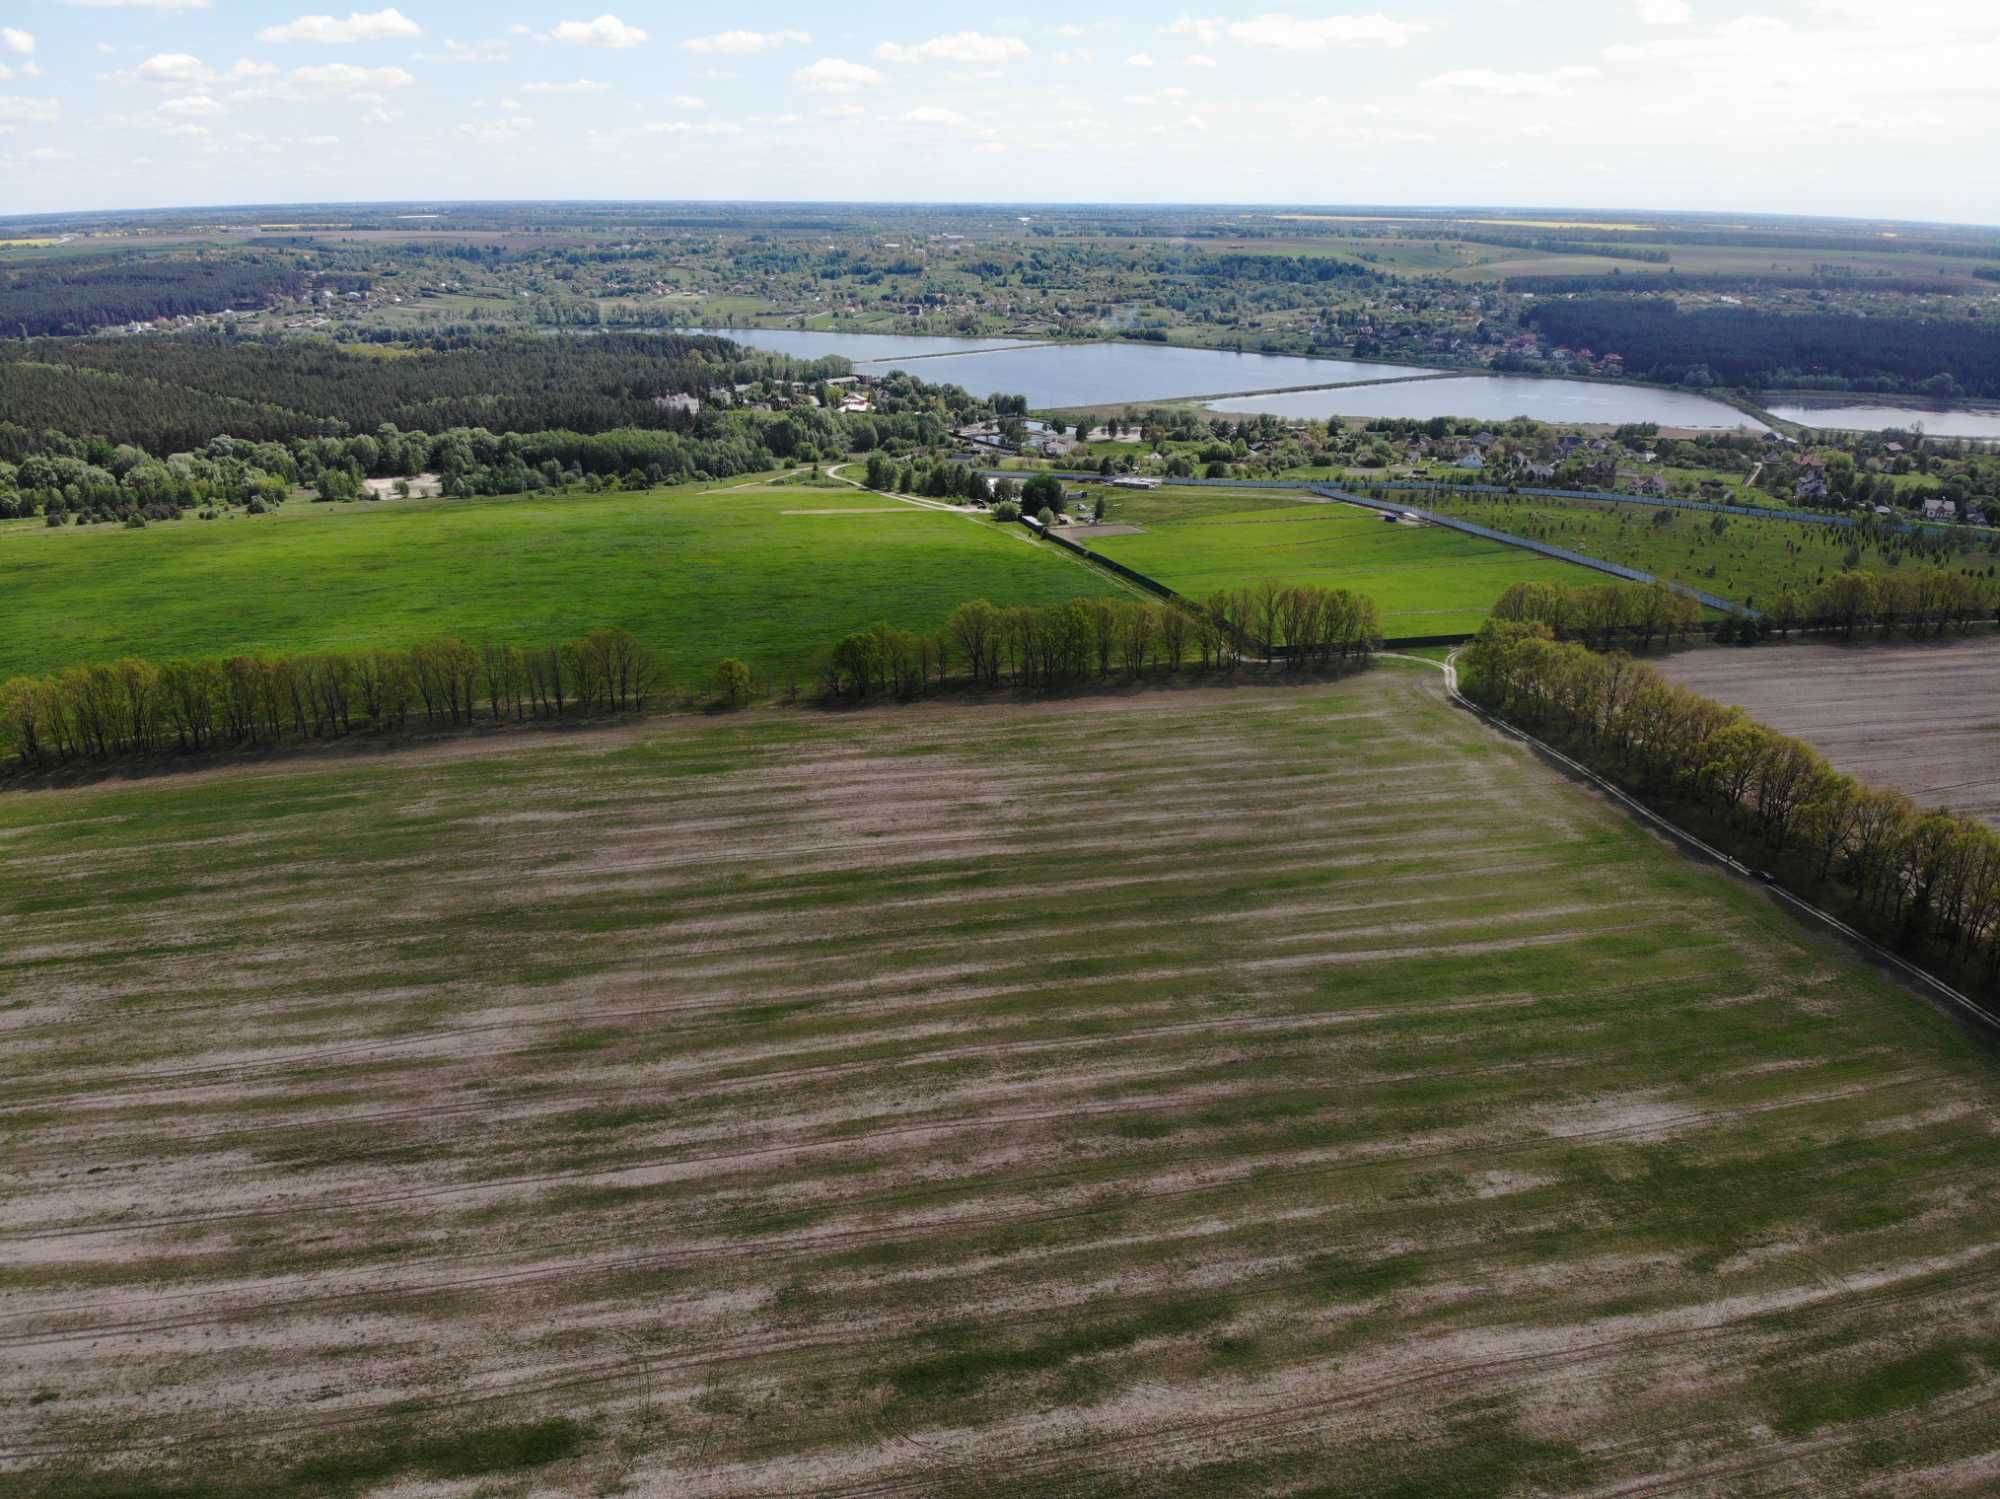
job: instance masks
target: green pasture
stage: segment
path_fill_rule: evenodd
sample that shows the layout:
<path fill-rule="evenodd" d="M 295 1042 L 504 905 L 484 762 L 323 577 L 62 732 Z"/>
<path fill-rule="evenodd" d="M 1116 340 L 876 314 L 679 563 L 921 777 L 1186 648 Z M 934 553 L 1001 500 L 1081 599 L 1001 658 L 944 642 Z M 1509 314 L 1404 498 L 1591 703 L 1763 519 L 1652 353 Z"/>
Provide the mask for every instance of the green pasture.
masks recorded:
<path fill-rule="evenodd" d="M 1521 549 L 1432 526 L 1389 525 L 1374 514 L 1348 505 L 1292 505 L 1282 509 L 1252 508 L 1158 523 L 1142 534 L 1109 537 L 1091 543 L 1093 549 L 1194 597 L 1267 579 L 1351 589 L 1376 600 L 1386 635 L 1421 635 L 1476 630 L 1495 601 L 1511 585 L 1528 580 L 1583 585 L 1603 580 L 1602 575 Z M 1114 499 L 1113 522 L 1121 518 Z"/>
<path fill-rule="evenodd" d="M 1046 604 L 1117 587 L 1081 560 L 1033 544 L 1024 532 L 844 488 L 690 486 L 653 491 L 323 505 L 294 500 L 272 514 L 159 523 L 142 530 L 0 526 L 0 599 L 7 600 L 7 629 L 0 637 L 0 679 L 135 653 L 152 658 L 403 645 L 436 634 L 531 644 L 610 626 L 632 630 L 663 654 L 677 684 L 704 683 L 721 657 L 741 656 L 764 684 L 780 685 L 844 633 L 884 620 L 904 628 L 936 628 L 958 602 L 981 596 L 1002 604 Z"/>
<path fill-rule="evenodd" d="M 1417 497 L 1424 507 L 1657 574 L 1757 608 L 1787 587 L 1802 592 L 1843 570 L 1852 555 L 1854 567 L 1883 572 L 1908 560 L 1842 527 L 1771 518 L 1725 515 L 1633 504 L 1499 496 L 1451 496 L 1435 493 Z M 1953 566 L 1984 572 L 2000 561 L 2000 538 L 1990 546 L 1959 554 Z"/>

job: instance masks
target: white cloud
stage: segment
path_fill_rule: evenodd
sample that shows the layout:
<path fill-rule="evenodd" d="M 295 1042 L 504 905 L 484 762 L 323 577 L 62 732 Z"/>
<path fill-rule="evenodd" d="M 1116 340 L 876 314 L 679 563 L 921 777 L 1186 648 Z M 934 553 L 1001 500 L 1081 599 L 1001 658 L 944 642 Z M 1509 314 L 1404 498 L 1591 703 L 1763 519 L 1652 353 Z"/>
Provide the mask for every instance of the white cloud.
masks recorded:
<path fill-rule="evenodd" d="M 1633 8 L 1641 21 L 1649 25 L 1678 25 L 1688 23 L 1692 18 L 1692 9 L 1687 0 L 1634 0 Z"/>
<path fill-rule="evenodd" d="M 995 66 L 1026 57 L 1031 52 L 1024 40 L 1011 36 L 993 36 L 974 31 L 963 31 L 954 34 L 936 37 L 912 46 L 884 42 L 875 49 L 875 57 L 885 61 L 902 64 L 949 62 L 978 66 Z"/>
<path fill-rule="evenodd" d="M 772 32 L 759 32 L 744 30 L 733 30 L 688 39 L 682 42 L 682 47 L 695 53 L 745 56 L 758 54 L 787 45 L 803 45 L 811 43 L 811 36 L 802 30 L 788 30 Z"/>
<path fill-rule="evenodd" d="M 905 123 L 929 126 L 952 127 L 961 127 L 967 123 L 965 116 L 956 111 L 944 108 L 926 106 L 912 109 L 901 117 Z"/>
<path fill-rule="evenodd" d="M 731 122 L 712 122 L 665 121 L 650 123 L 644 127 L 649 133 L 716 137 L 742 134 L 741 127 Z"/>
<path fill-rule="evenodd" d="M 1010 149 L 1005 142 L 992 141 L 979 144 L 972 149 L 976 152 L 982 154 L 1004 154 Z"/>
<path fill-rule="evenodd" d="M 399 67 L 366 68 L 351 64 L 335 63 L 296 68 L 290 75 L 291 80 L 304 85 L 339 92 L 370 91 L 407 87 L 416 81 L 411 74 Z"/>
<path fill-rule="evenodd" d="M 225 106 L 213 97 L 203 94 L 181 96 L 167 100 L 160 105 L 158 112 L 162 117 L 180 120 L 195 120 L 212 118 L 226 112 Z"/>
<path fill-rule="evenodd" d="M 418 54 L 418 60 L 429 62 L 437 61 L 468 64 L 504 62 L 511 56 L 512 48 L 508 40 L 497 38 L 468 43 L 446 38 L 443 44 L 444 51 L 437 53 Z"/>
<path fill-rule="evenodd" d="M 792 74 L 794 81 L 810 91 L 833 94 L 851 94 L 881 84 L 885 76 L 869 66 L 837 58 L 824 57 Z"/>
<path fill-rule="evenodd" d="M 550 34 L 553 40 L 563 43 L 621 49 L 636 46 L 648 41 L 648 33 L 639 27 L 628 25 L 614 15 L 606 14 L 589 21 L 564 21 L 555 26 Z"/>
<path fill-rule="evenodd" d="M 524 116 L 513 115 L 502 119 L 464 123 L 457 127 L 457 133 L 478 144 L 490 147 L 499 147 L 514 144 L 534 127 L 533 120 Z"/>
<path fill-rule="evenodd" d="M 675 107 L 683 110 L 696 111 L 706 108 L 706 101 L 699 96 L 687 95 L 675 95 L 672 101 Z"/>
<path fill-rule="evenodd" d="M 1094 52 L 1090 49 L 1061 49 L 1052 54 L 1050 59 L 1053 64 L 1060 66 L 1087 65 L 1094 61 Z"/>
<path fill-rule="evenodd" d="M 1548 73 L 1506 72 L 1489 69 L 1465 69 L 1448 72 L 1426 80 L 1422 85 L 1425 90 L 1480 93 L 1504 97 L 1551 97 L 1567 93 L 1569 83 L 1599 76 L 1598 69 L 1587 67 L 1565 67 Z"/>
<path fill-rule="evenodd" d="M 523 92 L 534 94 L 553 95 L 582 95 L 599 94 L 611 91 L 611 83 L 580 78 L 566 83 L 532 82 L 523 85 Z"/>
<path fill-rule="evenodd" d="M 0 122 L 12 123 L 42 124 L 54 122 L 60 116 L 60 106 L 57 100 L 0 95 Z"/>
<path fill-rule="evenodd" d="M 33 56 L 36 45 L 34 36 L 26 31 L 11 27 L 0 27 L 0 50 L 20 56 Z"/>
<path fill-rule="evenodd" d="M 1170 34 L 1189 37 L 1204 44 L 1212 44 L 1222 38 L 1224 23 L 1219 20 L 1190 17 L 1183 17 L 1178 19 L 1167 28 Z"/>
<path fill-rule="evenodd" d="M 288 23 L 266 27 L 257 33 L 259 40 L 268 43 L 297 43 L 337 45 L 421 36 L 421 28 L 394 7 L 371 13 L 352 12 L 343 20 L 327 15 L 307 15 Z"/>
<path fill-rule="evenodd" d="M 1183 60 L 1185 66 L 1210 69 L 1218 66 L 1216 59 L 1212 56 L 1200 53 L 1187 55 Z"/>
<path fill-rule="evenodd" d="M 69 153 L 53 147 L 38 147 L 25 152 L 25 159 L 31 162 L 40 163 L 58 162 L 71 159 Z"/>
<path fill-rule="evenodd" d="M 1227 25 L 1227 36 L 1238 44 L 1293 51 L 1317 51 L 1332 47 L 1380 46 L 1398 48 L 1430 28 L 1427 22 L 1397 20 L 1378 14 L 1359 16 L 1331 16 L 1315 19 L 1300 18 L 1286 13 L 1272 13 Z"/>
<path fill-rule="evenodd" d="M 277 101 L 296 104 L 319 98 L 339 97 L 365 109 L 361 117 L 371 123 L 387 123 L 395 117 L 386 107 L 388 92 L 413 86 L 415 78 L 403 68 L 393 66 L 370 68 L 343 63 L 297 67 L 284 77 L 264 77 L 229 95 L 231 102 Z"/>
<path fill-rule="evenodd" d="M 299 144 L 311 147 L 322 148 L 338 146 L 341 142 L 339 135 L 324 134 L 303 137 L 299 139 Z"/>
<path fill-rule="evenodd" d="M 866 111 L 861 105 L 850 103 L 828 105 L 819 112 L 824 118 L 854 120 L 865 117 Z"/>
<path fill-rule="evenodd" d="M 172 86 L 181 86 L 201 83 L 213 78 L 213 72 L 195 56 L 183 53 L 160 53 L 148 58 L 137 68 L 137 77 L 142 81 Z"/>
<path fill-rule="evenodd" d="M 1155 64 L 1154 59 L 1147 53 L 1141 52 L 1128 56 L 1125 65 L 1136 68 L 1152 68 Z"/>

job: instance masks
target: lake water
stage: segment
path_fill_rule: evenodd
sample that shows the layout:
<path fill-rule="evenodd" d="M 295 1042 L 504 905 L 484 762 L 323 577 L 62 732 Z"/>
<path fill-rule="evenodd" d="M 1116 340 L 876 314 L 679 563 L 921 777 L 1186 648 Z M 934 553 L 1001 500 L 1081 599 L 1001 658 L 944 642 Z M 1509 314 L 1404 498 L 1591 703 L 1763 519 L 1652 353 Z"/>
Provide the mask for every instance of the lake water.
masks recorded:
<path fill-rule="evenodd" d="M 782 330 L 710 330 L 749 346 L 809 359 L 834 354 L 853 359 L 863 374 L 904 369 L 931 383 L 958 385 L 979 396 L 1001 393 L 1024 395 L 1037 408 L 1164 400 L 1222 393 L 1405 377 L 1435 372 L 1420 367 L 1123 343 L 1060 344 Z"/>
<path fill-rule="evenodd" d="M 1681 428 L 1746 428 L 1763 431 L 1765 425 L 1721 402 L 1688 393 L 1598 382 L 1477 375 L 1443 380 L 1215 401 L 1209 409 L 1230 413 L 1273 413 L 1290 418 L 1382 417 L 1427 419 L 1438 415 L 1497 422 L 1523 416 L 1546 422 L 1620 424 L 1646 422 Z"/>
<path fill-rule="evenodd" d="M 1768 409 L 1781 418 L 1815 428 L 1839 430 L 1872 431 L 1909 428 L 1918 423 L 1929 436 L 2000 439 L 2000 412 L 1862 405 L 1821 406 L 1773 405 Z"/>
<path fill-rule="evenodd" d="M 1032 346 L 1021 340 L 959 338 L 955 337 L 822 332 L 775 329 L 709 329 L 683 330 L 722 337 L 750 347 L 808 360 L 837 355 L 859 361 L 893 360 L 912 356 L 964 353 Z"/>
<path fill-rule="evenodd" d="M 753 347 L 810 359 L 832 354 L 851 358 L 864 374 L 902 368 L 931 383 L 959 385 L 976 395 L 1020 394 L 1035 408 L 1122 404 L 1361 381 L 1403 382 L 1215 400 L 1210 409 L 1234 413 L 1270 412 L 1295 418 L 1448 416 L 1495 422 L 1521 415 L 1549 422 L 1625 423 L 1651 421 L 1669 427 L 1762 429 L 1762 424 L 1719 401 L 1681 392 L 1585 381 L 1473 375 L 1412 382 L 1406 377 L 1439 373 L 1422 367 L 1125 343 L 1050 344 L 1039 342 L 785 330 L 709 330 Z"/>

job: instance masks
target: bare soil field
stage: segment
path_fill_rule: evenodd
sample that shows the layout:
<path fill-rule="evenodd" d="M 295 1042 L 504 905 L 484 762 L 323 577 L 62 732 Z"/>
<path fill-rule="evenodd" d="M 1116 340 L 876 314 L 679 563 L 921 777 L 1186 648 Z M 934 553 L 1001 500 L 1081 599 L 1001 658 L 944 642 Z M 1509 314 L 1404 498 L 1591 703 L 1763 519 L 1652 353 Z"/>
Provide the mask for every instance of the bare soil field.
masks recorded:
<path fill-rule="evenodd" d="M 1942 805 L 2000 827 L 2000 636 L 1986 635 L 1930 642 L 1778 643 L 1752 650 L 1708 649 L 1677 654 L 1658 663 L 1663 673 L 1710 698 L 1742 707 L 1755 719 L 1818 747 L 1836 767 L 1875 785 L 1898 788 L 1925 806 Z"/>
<path fill-rule="evenodd" d="M 296 1495 L 1027 1496 L 1967 1495 L 1993 1492 L 2000 1435 L 2000 1200 L 1993 1058 L 1916 998 L 1799 929 L 1759 892 L 1690 862 L 1443 701 L 1434 672 L 1388 666 L 1334 685 L 841 715 L 769 712 L 459 754 L 418 752 L 0 798 L 0 1497 Z"/>

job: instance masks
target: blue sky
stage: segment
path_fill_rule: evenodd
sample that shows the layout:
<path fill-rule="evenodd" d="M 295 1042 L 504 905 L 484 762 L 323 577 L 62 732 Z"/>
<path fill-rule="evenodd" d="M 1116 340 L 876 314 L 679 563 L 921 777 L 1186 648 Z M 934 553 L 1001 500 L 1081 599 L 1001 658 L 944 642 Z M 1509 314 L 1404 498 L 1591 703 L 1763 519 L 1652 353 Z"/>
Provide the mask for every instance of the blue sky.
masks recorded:
<path fill-rule="evenodd" d="M 1720 0 L 1473 0 L 1378 10 L 1138 10 L 1128 6 L 806 5 L 746 1 L 718 7 L 402 0 L 392 8 L 324 13 L 270 0 L 0 0 L 0 213 L 188 204 L 428 198 L 678 198 L 1531 204 L 1785 212 L 2000 222 L 2000 0 L 1768 0 L 1752 9 Z"/>

